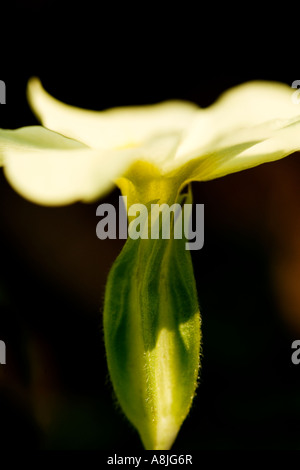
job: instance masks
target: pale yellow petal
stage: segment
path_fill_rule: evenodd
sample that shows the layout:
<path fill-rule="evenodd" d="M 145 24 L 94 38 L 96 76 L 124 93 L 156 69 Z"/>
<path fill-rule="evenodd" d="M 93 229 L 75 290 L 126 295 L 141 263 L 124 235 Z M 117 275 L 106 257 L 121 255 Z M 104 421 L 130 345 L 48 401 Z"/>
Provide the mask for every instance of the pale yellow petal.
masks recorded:
<path fill-rule="evenodd" d="M 227 129 L 257 125 L 276 118 L 281 119 L 289 119 L 300 114 L 300 106 L 296 105 L 293 100 L 293 94 L 295 90 L 288 85 L 283 83 L 268 81 L 250 81 L 232 88 L 223 93 L 220 97 L 210 108 L 214 115 L 215 121 L 218 121 L 219 128 Z"/>
<path fill-rule="evenodd" d="M 203 110 L 198 111 L 183 140 L 176 153 L 175 159 L 187 161 L 192 158 L 210 153 L 221 147 L 225 147 L 229 143 L 228 138 L 236 144 L 249 140 L 262 140 L 269 137 L 271 131 L 282 126 L 284 121 L 300 116 L 300 105 L 295 104 L 293 97 L 295 90 L 285 84 L 265 81 L 252 81 L 235 87 L 227 91 L 211 106 Z"/>
<path fill-rule="evenodd" d="M 272 137 L 250 146 L 223 160 L 212 172 L 204 177 L 200 175 L 201 180 L 207 180 L 217 178 L 232 173 L 251 168 L 264 163 L 278 160 L 300 150 L 300 119 L 298 121 L 275 132 Z"/>
<path fill-rule="evenodd" d="M 4 156 L 4 171 L 7 179 L 14 189 L 24 197 L 34 202 L 45 205 L 61 205 L 68 204 L 78 201 L 92 201 L 103 195 L 113 187 L 115 178 L 119 177 L 130 165 L 132 160 L 132 153 L 128 150 L 107 152 L 99 150 L 84 149 L 82 150 L 46 150 L 26 151 L 6 150 Z"/>
<path fill-rule="evenodd" d="M 0 154 L 3 160 L 4 170 L 7 179 L 17 192 L 31 201 L 46 205 L 61 205 L 79 201 L 92 201 L 103 195 L 113 187 L 115 182 L 131 169 L 131 174 L 135 172 L 135 163 L 144 161 L 153 164 L 158 173 L 162 173 L 162 168 L 166 159 L 173 159 L 181 134 L 159 135 L 146 141 L 142 146 L 115 150 L 107 149 L 92 149 L 82 144 L 41 127 L 36 126 L 14 130 L 0 130 Z"/>
<path fill-rule="evenodd" d="M 135 157 L 132 149 L 126 149 L 121 151 L 93 150 L 81 143 L 39 126 L 34 126 L 11 130 L 0 129 L 0 156 L 6 177 L 16 191 L 28 199 L 35 202 L 48 205 L 55 205 L 66 204 L 81 200 L 91 200 L 103 194 L 113 186 L 114 179 L 120 176 L 130 165 Z"/>
<path fill-rule="evenodd" d="M 260 126 L 258 126 L 255 132 L 243 132 L 244 139 L 234 136 L 228 136 L 224 141 L 224 145 L 217 146 L 213 152 L 204 153 L 198 157 L 185 162 L 183 159 L 181 166 L 175 167 L 170 165 L 169 175 L 181 175 L 185 182 L 192 181 L 204 181 L 214 179 L 232 173 L 244 170 L 268 162 L 277 160 L 289 155 L 294 152 L 300 150 L 300 119 L 290 119 L 292 120 L 281 121 L 281 127 L 277 124 L 269 127 L 268 138 L 260 138 Z"/>
<path fill-rule="evenodd" d="M 28 100 L 33 110 L 37 116 L 46 127 L 67 136 L 80 141 L 94 148 L 117 148 L 140 145 L 157 134 L 180 132 L 184 131 L 191 123 L 197 106 L 189 102 L 181 101 L 168 101 L 154 105 L 114 108 L 103 111 L 95 111 L 85 110 L 62 103 L 46 92 L 37 78 L 32 78 L 28 84 Z"/>
<path fill-rule="evenodd" d="M 68 138 L 44 128 L 41 126 L 29 126 L 14 130 L 0 129 L 0 165 L 3 164 L 3 157 L 5 150 L 12 150 L 49 149 L 66 150 L 86 148 L 84 144 Z"/>

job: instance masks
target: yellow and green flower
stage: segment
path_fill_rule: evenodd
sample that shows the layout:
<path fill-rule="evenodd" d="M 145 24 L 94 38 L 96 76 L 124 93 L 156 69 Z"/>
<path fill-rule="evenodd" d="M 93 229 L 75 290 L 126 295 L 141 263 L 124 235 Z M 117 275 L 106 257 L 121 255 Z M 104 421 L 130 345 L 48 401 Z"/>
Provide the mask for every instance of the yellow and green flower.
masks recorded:
<path fill-rule="evenodd" d="M 300 149 L 300 108 L 293 102 L 291 88 L 281 83 L 256 81 L 240 85 L 226 92 L 210 107 L 203 109 L 192 103 L 181 101 L 168 101 L 154 105 L 118 108 L 98 112 L 79 109 L 59 102 L 45 91 L 37 78 L 32 78 L 27 86 L 29 103 L 42 125 L 26 127 L 15 130 L 0 129 L 0 161 L 7 179 L 15 190 L 30 201 L 45 205 L 62 205 L 79 201 L 88 202 L 96 200 L 118 185 L 129 206 L 138 202 L 148 206 L 152 201 L 168 204 L 191 202 L 192 194 L 185 189 L 191 181 L 206 181 L 282 158 Z M 201 351 L 200 315 L 190 253 L 185 248 L 185 240 L 172 238 L 128 240 L 109 273 L 104 306 L 104 332 L 108 366 L 115 393 L 124 412 L 139 432 L 146 449 L 170 449 L 190 409 L 197 386 Z"/>

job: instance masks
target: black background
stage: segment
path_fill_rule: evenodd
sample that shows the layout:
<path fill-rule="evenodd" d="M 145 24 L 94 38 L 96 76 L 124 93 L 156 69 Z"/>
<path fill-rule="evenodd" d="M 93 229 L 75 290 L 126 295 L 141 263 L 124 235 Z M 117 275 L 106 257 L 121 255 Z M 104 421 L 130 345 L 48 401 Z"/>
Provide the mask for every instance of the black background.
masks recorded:
<path fill-rule="evenodd" d="M 291 342 L 300 337 L 300 248 L 299 190 L 300 170 L 299 155 L 295 154 L 283 160 L 210 182 L 193 184 L 195 202 L 205 203 L 205 246 L 201 251 L 192 253 L 203 323 L 203 353 L 200 384 L 192 409 L 172 449 L 186 452 L 202 449 L 299 449 L 300 399 L 300 367 L 291 363 Z M 95 234 L 97 204 L 79 204 L 57 208 L 46 208 L 25 201 L 12 190 L 1 172 L 0 181 L 0 240 L 1 254 L 0 277 L 0 338 L 7 343 L 7 364 L 0 367 L 0 384 L 1 444 L 7 448 L 46 449 L 95 449 L 128 452 L 142 450 L 138 435 L 122 415 L 115 402 L 107 374 L 101 322 L 101 313 L 105 282 L 109 269 L 122 246 L 122 241 L 109 240 L 99 241 Z M 60 100 L 80 107 L 99 110 L 115 106 L 152 103 L 174 98 L 191 100 L 204 107 L 208 106 L 227 88 L 252 79 L 275 80 L 290 84 L 299 77 L 259 71 L 242 71 L 242 58 L 237 53 L 235 69 L 230 64 L 236 49 L 221 53 L 212 43 L 214 33 L 203 35 L 203 19 L 194 17 L 195 26 L 191 24 L 192 12 L 180 13 L 177 19 L 146 6 L 134 11 L 127 5 L 95 8 L 91 2 L 77 5 L 48 0 L 43 2 L 11 2 L 2 18 L 0 79 L 6 82 L 7 104 L 0 107 L 0 128 L 14 128 L 37 123 L 26 101 L 25 90 L 28 79 L 34 75 L 40 77 L 46 90 Z M 117 188 L 105 200 L 117 204 L 119 194 Z"/>

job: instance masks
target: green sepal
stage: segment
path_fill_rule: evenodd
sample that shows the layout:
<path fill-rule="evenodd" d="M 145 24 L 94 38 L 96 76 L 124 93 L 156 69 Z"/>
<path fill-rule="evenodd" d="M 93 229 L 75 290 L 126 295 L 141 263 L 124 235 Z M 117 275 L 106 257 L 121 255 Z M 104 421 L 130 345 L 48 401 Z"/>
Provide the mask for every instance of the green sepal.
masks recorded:
<path fill-rule="evenodd" d="M 106 288 L 104 311 L 104 330 L 108 367 L 114 390 L 121 408 L 129 420 L 137 429 L 146 449 L 170 449 L 182 424 L 190 409 L 197 385 L 200 353 L 200 314 L 190 252 L 185 249 L 186 238 L 180 239 L 128 239 L 110 271 Z M 180 204 L 185 201 L 186 196 L 181 196 Z"/>

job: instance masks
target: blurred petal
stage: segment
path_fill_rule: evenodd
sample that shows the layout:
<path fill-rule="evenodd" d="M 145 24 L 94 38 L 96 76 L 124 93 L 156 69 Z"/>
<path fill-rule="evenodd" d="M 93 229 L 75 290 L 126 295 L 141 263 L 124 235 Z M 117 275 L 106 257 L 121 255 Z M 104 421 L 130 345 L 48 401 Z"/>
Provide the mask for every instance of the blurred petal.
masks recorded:
<path fill-rule="evenodd" d="M 60 205 L 72 203 L 78 201 L 92 201 L 112 189 L 114 179 L 124 172 L 131 163 L 132 154 L 130 150 L 116 151 L 106 151 L 87 149 L 80 150 L 38 150 L 34 151 L 24 150 L 20 151 L 12 150 L 5 151 L 4 160 L 4 171 L 7 179 L 15 190 L 31 201 L 45 205 Z"/>
<path fill-rule="evenodd" d="M 280 159 L 300 149 L 300 118 L 291 120 L 279 121 L 268 123 L 230 135 L 220 140 L 215 149 L 211 148 L 209 152 L 185 162 L 181 159 L 182 166 L 175 169 L 171 173 L 183 174 L 185 181 L 204 181 L 209 180 L 254 167 L 258 165 Z"/>
<path fill-rule="evenodd" d="M 184 140 L 177 149 L 174 162 L 168 162 L 168 170 L 172 172 L 185 170 L 186 181 L 197 180 L 201 181 L 213 179 L 231 173 L 247 169 L 263 163 L 280 159 L 300 149 L 300 131 L 299 127 L 300 117 L 300 107 L 293 102 L 293 89 L 282 83 L 256 81 L 240 85 L 224 93 L 205 113 L 198 112 Z"/>
<path fill-rule="evenodd" d="M 210 108 L 214 115 L 214 120 L 216 124 L 224 130 L 228 130 L 234 128 L 257 125 L 275 118 L 284 119 L 288 119 L 296 116 L 300 114 L 299 106 L 295 105 L 292 99 L 294 91 L 291 87 L 285 84 L 271 81 L 252 81 L 237 86 L 223 93 L 217 101 Z"/>
<path fill-rule="evenodd" d="M 17 150 L 56 149 L 60 150 L 67 149 L 74 149 L 87 148 L 84 144 L 68 138 L 39 126 L 30 126 L 12 130 L 0 129 L 0 165 L 3 165 L 3 155 L 6 150 Z"/>
<path fill-rule="evenodd" d="M 235 87 L 225 92 L 213 105 L 206 109 L 198 111 L 182 143 L 177 150 L 176 159 L 182 159 L 186 161 L 191 158 L 209 153 L 220 146 L 223 140 L 223 147 L 228 136 L 235 139 L 235 144 L 243 142 L 247 139 L 253 140 L 269 138 L 270 131 L 283 126 L 280 122 L 300 116 L 300 106 L 296 105 L 292 99 L 294 91 L 290 86 L 281 83 L 264 81 L 253 81 Z"/>
<path fill-rule="evenodd" d="M 160 171 L 165 159 L 172 158 L 177 147 L 180 136 L 178 134 L 162 135 L 151 139 L 139 147 L 116 150 L 106 149 L 91 149 L 83 144 L 41 127 L 36 126 L 18 129 L 14 131 L 0 129 L 0 155 L 3 161 L 5 176 L 16 191 L 29 200 L 46 205 L 58 205 L 67 204 L 77 201 L 90 201 L 96 199 L 111 189 L 115 181 L 126 173 L 129 168 L 135 173 L 135 162 L 145 161 L 152 164 Z"/>
<path fill-rule="evenodd" d="M 116 108 L 98 112 L 80 109 L 63 103 L 54 98 L 44 90 L 39 79 L 33 78 L 29 81 L 27 92 L 29 102 L 33 110 L 44 126 L 48 128 L 80 141 L 94 148 L 116 148 L 140 145 L 144 141 L 158 134 L 169 133 L 181 131 L 188 127 L 197 108 L 195 104 L 183 101 L 169 101 L 153 105 Z"/>
<path fill-rule="evenodd" d="M 227 175 L 228 174 L 251 168 L 264 163 L 278 160 L 300 150 L 300 118 L 298 121 L 275 132 L 273 136 L 254 145 L 252 145 L 238 153 L 226 159 L 209 175 L 205 179 L 211 179 Z"/>
<path fill-rule="evenodd" d="M 132 150 L 126 149 L 121 151 L 93 150 L 81 143 L 63 136 L 39 126 L 33 126 L 14 130 L 6 130 L 0 129 L 0 156 L 6 177 L 17 192 L 32 201 L 48 205 L 68 204 L 80 200 L 92 200 L 112 188 L 114 179 L 119 176 L 130 166 L 133 156 Z"/>

